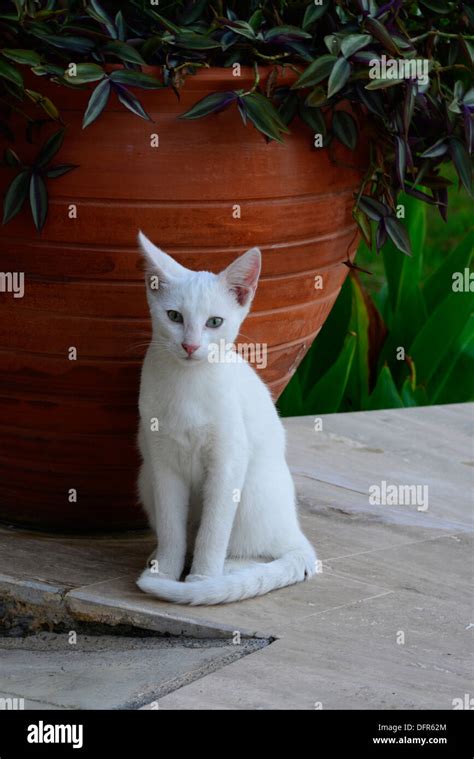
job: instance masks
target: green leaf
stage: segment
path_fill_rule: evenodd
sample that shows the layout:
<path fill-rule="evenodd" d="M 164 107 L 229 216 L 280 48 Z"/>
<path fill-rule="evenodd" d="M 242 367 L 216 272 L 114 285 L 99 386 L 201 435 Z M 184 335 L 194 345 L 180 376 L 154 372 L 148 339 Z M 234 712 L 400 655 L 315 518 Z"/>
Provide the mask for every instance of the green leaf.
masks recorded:
<path fill-rule="evenodd" d="M 312 35 L 309 33 L 304 31 L 298 27 L 286 25 L 272 27 L 269 31 L 265 32 L 265 41 L 270 42 L 274 39 L 280 37 L 289 37 L 292 39 L 311 39 Z"/>
<path fill-rule="evenodd" d="M 293 84 L 292 89 L 299 89 L 305 87 L 309 87 L 318 84 L 329 76 L 337 60 L 337 57 L 333 55 L 324 55 L 311 63 L 301 75 L 297 81 Z"/>
<path fill-rule="evenodd" d="M 128 86 L 132 86 L 144 89 L 157 89 L 162 87 L 164 85 L 157 79 L 151 75 L 140 72 L 127 70 L 123 69 L 124 70 L 115 71 L 111 73 L 110 78 L 113 82 Z"/>
<path fill-rule="evenodd" d="M 192 4 L 190 3 L 187 4 L 185 13 L 180 18 L 181 23 L 185 25 L 192 24 L 200 19 L 206 7 L 208 0 L 195 0 Z M 250 24 L 253 26 L 252 17 L 250 20 Z M 258 11 L 254 14 L 255 18 L 259 12 Z"/>
<path fill-rule="evenodd" d="M 116 56 L 122 60 L 128 62 L 143 65 L 145 65 L 145 61 L 137 50 L 130 45 L 121 41 L 115 40 L 106 44 L 102 47 L 102 51 L 106 54 L 111 54 Z"/>
<path fill-rule="evenodd" d="M 333 55 L 338 56 L 339 52 L 340 52 L 342 40 L 344 36 L 340 33 L 331 33 L 324 36 L 324 42 L 330 54 Z"/>
<path fill-rule="evenodd" d="M 328 83 L 328 97 L 331 97 L 342 89 L 347 82 L 351 74 L 351 64 L 344 58 L 339 58 L 332 68 Z"/>
<path fill-rule="evenodd" d="M 352 306 L 352 287 L 351 280 L 347 276 L 333 307 L 322 328 L 303 360 L 298 371 L 301 378 L 303 394 L 306 396 L 311 390 L 314 385 L 323 375 L 329 366 L 335 362 L 341 351 L 348 332 Z"/>
<path fill-rule="evenodd" d="M 423 295 L 429 312 L 432 312 L 447 296 L 453 292 L 453 274 L 462 273 L 468 268 L 474 252 L 474 231 L 472 231 L 460 242 L 442 262 L 426 282 L 423 288 Z"/>
<path fill-rule="evenodd" d="M 474 292 L 460 293 L 451 292 L 434 310 L 418 333 L 409 349 L 409 354 L 414 361 L 417 368 L 417 383 L 426 385 L 434 375 L 452 345 L 462 332 L 472 312 L 474 305 Z"/>
<path fill-rule="evenodd" d="M 296 372 L 278 400 L 277 405 L 279 416 L 284 417 L 298 415 L 303 415 L 303 400 L 300 377 Z"/>
<path fill-rule="evenodd" d="M 318 4 L 311 2 L 307 5 L 302 25 L 304 29 L 311 27 L 315 22 L 325 14 L 329 7 L 330 0 L 323 0 L 322 4 Z"/>
<path fill-rule="evenodd" d="M 400 394 L 401 398 L 405 407 L 413 407 L 430 405 L 425 388 L 421 386 L 413 388 L 409 377 L 407 377 L 404 382 Z"/>
<path fill-rule="evenodd" d="M 91 63 L 80 63 L 75 65 L 75 69 L 73 69 L 69 66 L 64 73 L 64 79 L 72 84 L 81 84 L 96 81 L 103 79 L 105 75 L 103 68 L 97 64 Z M 75 71 L 74 76 L 69 72 Z"/>
<path fill-rule="evenodd" d="M 426 309 L 420 286 L 423 269 L 423 253 L 425 246 L 426 224 L 426 206 L 418 201 L 402 194 L 400 205 L 404 206 L 406 215 L 405 224 L 412 241 L 413 256 L 402 256 L 394 244 L 389 240 L 382 249 L 382 256 L 388 293 L 385 316 L 389 329 L 389 333 L 381 353 L 380 361 L 388 361 L 394 376 L 398 378 L 402 375 L 403 362 L 396 360 L 397 349 L 401 346 L 406 350 L 426 321 L 427 316 Z"/>
<path fill-rule="evenodd" d="M 341 51 L 345 58 L 349 57 L 370 43 L 373 39 L 371 35 L 363 34 L 348 34 L 343 40 L 341 46 Z"/>
<path fill-rule="evenodd" d="M 423 256 L 426 244 L 427 222 L 427 212 L 426 205 L 411 197 L 403 193 L 399 199 L 399 203 L 403 203 L 405 210 L 404 226 L 411 242 L 412 258 L 402 257 L 404 271 L 415 284 L 418 289 L 419 287 L 423 273 Z M 411 262 L 413 260 L 413 269 Z"/>
<path fill-rule="evenodd" d="M 3 225 L 9 222 L 21 209 L 28 194 L 29 182 L 29 171 L 26 170 L 19 173 L 11 182 L 5 194 L 3 209 Z"/>
<path fill-rule="evenodd" d="M 155 18 L 167 29 L 175 34 L 179 34 L 181 30 L 180 28 L 164 17 L 159 14 L 155 11 L 150 10 L 150 15 Z"/>
<path fill-rule="evenodd" d="M 291 51 L 294 56 L 295 52 L 304 62 L 306 66 L 307 65 L 312 62 L 313 58 L 309 50 L 309 43 L 306 41 L 291 39 L 287 40 L 281 39 L 276 42 L 280 45 L 284 45 L 288 51 L 292 50 Z"/>
<path fill-rule="evenodd" d="M 267 98 L 257 93 L 250 93 L 243 98 L 243 104 L 248 117 L 255 127 L 269 138 L 279 142 L 283 142 L 281 133 L 289 133 L 287 126 L 282 120 L 276 110 Z"/>
<path fill-rule="evenodd" d="M 460 105 L 458 98 L 455 97 L 451 102 L 448 107 L 448 110 L 453 113 L 460 114 L 462 113 Z"/>
<path fill-rule="evenodd" d="M 253 41 L 257 40 L 256 39 L 256 35 L 254 30 L 252 26 L 247 22 L 240 20 L 236 20 L 238 21 L 233 21 L 226 24 L 226 28 L 238 35 L 243 36 Z"/>
<path fill-rule="evenodd" d="M 40 76 L 45 76 L 46 74 L 50 74 L 58 77 L 62 77 L 64 70 L 64 66 L 60 66 L 52 64 L 47 63 L 43 63 L 38 66 L 32 67 L 32 71 L 35 75 Z"/>
<path fill-rule="evenodd" d="M 36 173 L 32 173 L 30 181 L 30 205 L 35 225 L 37 230 L 41 231 L 44 225 L 46 219 L 48 208 L 48 195 L 45 183 L 42 177 Z"/>
<path fill-rule="evenodd" d="M 290 130 L 280 117 L 276 109 L 268 98 L 256 92 L 245 96 L 244 100 L 248 100 L 249 97 L 252 102 L 258 102 L 268 117 L 273 121 L 275 125 L 285 133 L 289 135 Z"/>
<path fill-rule="evenodd" d="M 55 120 L 59 120 L 60 116 L 58 109 L 50 99 L 34 91 L 25 88 L 25 94 L 35 103 L 40 106 L 51 119 Z"/>
<path fill-rule="evenodd" d="M 182 30 L 179 35 L 176 36 L 174 43 L 177 47 L 185 48 L 187 50 L 209 50 L 223 47 L 220 42 L 204 35 L 195 33 L 189 30 Z"/>
<path fill-rule="evenodd" d="M 40 64 L 41 60 L 40 55 L 36 52 L 31 50 L 17 49 L 9 49 L 5 48 L 1 50 L 3 55 L 17 63 L 25 65 L 36 66 Z"/>
<path fill-rule="evenodd" d="M 366 214 L 359 208 L 353 208 L 352 214 L 358 226 L 360 232 L 369 250 L 372 248 L 372 232 L 370 222 Z"/>
<path fill-rule="evenodd" d="M 474 87 L 473 87 L 468 90 L 468 92 L 464 95 L 463 100 L 463 104 L 469 107 L 474 107 Z"/>
<path fill-rule="evenodd" d="M 366 408 L 369 410 L 373 410 L 395 408 L 403 408 L 404 404 L 399 394 L 389 368 L 386 364 L 382 369 L 378 377 L 376 385 L 369 398 Z"/>
<path fill-rule="evenodd" d="M 343 348 L 335 362 L 314 386 L 304 402 L 304 410 L 305 414 L 316 413 L 333 413 L 338 411 L 343 398 L 353 363 L 356 349 L 357 337 L 350 333 L 346 338 Z"/>
<path fill-rule="evenodd" d="M 111 86 L 109 79 L 103 79 L 94 90 L 89 100 L 83 120 L 82 128 L 84 129 L 96 120 L 102 112 L 107 104 L 109 98 Z"/>
<path fill-rule="evenodd" d="M 100 4 L 97 0 L 90 0 L 90 4 L 87 9 L 87 13 L 93 18 L 103 24 L 106 28 L 111 37 L 116 38 L 117 36 L 117 31 L 115 26 L 112 20 L 108 14 Z"/>
<path fill-rule="evenodd" d="M 390 52 L 395 56 L 402 57 L 402 54 L 397 46 L 393 41 L 392 37 L 383 24 L 376 19 L 370 16 L 365 19 L 365 25 L 370 34 L 374 37 Z"/>
<path fill-rule="evenodd" d="M 305 105 L 311 108 L 318 108 L 322 106 L 327 103 L 328 99 L 326 90 L 320 85 L 318 85 L 309 93 L 304 102 Z"/>
<path fill-rule="evenodd" d="M 284 100 L 280 104 L 278 108 L 278 112 L 283 122 L 287 125 L 290 123 L 298 111 L 299 99 L 295 92 L 290 92 Z"/>
<path fill-rule="evenodd" d="M 388 284 L 391 307 L 394 313 L 400 310 L 402 293 L 411 288 L 419 289 L 423 268 L 423 252 L 425 244 L 426 230 L 426 208 L 424 204 L 406 195 L 401 195 L 399 205 L 404 207 L 405 215 L 405 224 L 413 243 L 413 257 L 401 257 L 393 245 L 387 244 L 382 252 L 386 278 Z"/>
<path fill-rule="evenodd" d="M 62 164 L 51 167 L 48 171 L 45 172 L 45 176 L 49 178 L 56 178 L 61 176 L 78 167 L 78 165 L 72 164 Z"/>
<path fill-rule="evenodd" d="M 356 123 L 353 117 L 348 113 L 342 110 L 338 110 L 334 112 L 332 127 L 335 134 L 341 142 L 351 150 L 356 150 L 358 132 Z"/>
<path fill-rule="evenodd" d="M 221 110 L 226 108 L 237 100 L 237 94 L 233 91 L 228 91 L 224 92 L 213 93 L 203 98 L 197 102 L 187 111 L 179 116 L 180 119 L 196 119 Z"/>
<path fill-rule="evenodd" d="M 355 277 L 350 276 L 352 292 L 352 297 L 351 318 L 349 324 L 349 329 L 353 334 L 357 335 L 357 350 L 354 363 L 350 377 L 348 393 L 352 403 L 362 408 L 365 406 L 369 392 L 369 314 L 363 292 L 359 280 Z"/>
<path fill-rule="evenodd" d="M 6 79 L 22 89 L 23 87 L 23 80 L 21 75 L 17 69 L 8 63 L 0 59 L 0 77 Z"/>
<path fill-rule="evenodd" d="M 65 130 L 61 130 L 57 131 L 49 137 L 42 147 L 35 161 L 34 165 L 38 169 L 42 168 L 48 164 L 61 148 L 64 140 Z"/>
<path fill-rule="evenodd" d="M 447 14 L 452 13 L 453 7 L 446 3 L 446 0 L 420 0 L 421 5 L 422 5 L 437 13 L 442 14 Z"/>
<path fill-rule="evenodd" d="M 126 25 L 125 20 L 123 14 L 120 9 L 115 16 L 115 26 L 117 30 L 119 40 L 124 41 L 126 36 Z"/>
<path fill-rule="evenodd" d="M 407 378 L 401 388 L 400 395 L 402 402 L 405 407 L 414 407 L 419 406 L 415 398 L 414 392 L 411 386 L 409 378 Z"/>
<path fill-rule="evenodd" d="M 320 109 L 300 104 L 299 111 L 300 116 L 305 123 L 313 130 L 314 134 L 321 134 L 325 139 L 327 132 L 326 123 L 323 115 Z"/>
<path fill-rule="evenodd" d="M 471 402 L 474 398 L 474 385 L 473 381 L 474 371 L 474 316 L 471 315 L 459 337 L 453 344 L 429 384 L 428 389 L 431 404 L 437 404 L 459 402 Z"/>
<path fill-rule="evenodd" d="M 443 155 L 447 152 L 448 146 L 445 138 L 442 138 L 435 143 L 428 149 L 421 153 L 420 158 L 433 158 L 438 157 Z"/>
<path fill-rule="evenodd" d="M 381 79 L 376 79 L 372 80 L 369 84 L 365 85 L 365 89 L 370 91 L 382 89 L 386 89 L 397 85 L 406 80 L 402 79 L 389 79 L 383 78 Z"/>
<path fill-rule="evenodd" d="M 63 35 L 49 35 L 45 36 L 41 36 L 41 39 L 53 46 L 58 48 L 86 55 L 90 53 L 94 50 L 95 46 L 94 42 L 86 38 Z"/>

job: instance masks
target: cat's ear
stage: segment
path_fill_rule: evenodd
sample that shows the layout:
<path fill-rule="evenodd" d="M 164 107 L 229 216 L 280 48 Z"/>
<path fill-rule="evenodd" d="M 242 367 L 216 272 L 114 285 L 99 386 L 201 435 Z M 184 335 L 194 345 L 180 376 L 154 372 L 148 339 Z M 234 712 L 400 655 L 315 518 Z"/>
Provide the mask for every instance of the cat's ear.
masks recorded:
<path fill-rule="evenodd" d="M 258 247 L 254 247 L 249 250 L 230 264 L 221 274 L 230 290 L 234 293 L 238 303 L 242 306 L 247 305 L 254 295 L 256 290 L 261 268 L 261 253 Z"/>
<path fill-rule="evenodd" d="M 158 274 L 160 281 L 164 283 L 170 278 L 180 278 L 187 270 L 177 262 L 170 256 L 156 246 L 139 230 L 138 240 L 146 261 L 147 271 Z"/>

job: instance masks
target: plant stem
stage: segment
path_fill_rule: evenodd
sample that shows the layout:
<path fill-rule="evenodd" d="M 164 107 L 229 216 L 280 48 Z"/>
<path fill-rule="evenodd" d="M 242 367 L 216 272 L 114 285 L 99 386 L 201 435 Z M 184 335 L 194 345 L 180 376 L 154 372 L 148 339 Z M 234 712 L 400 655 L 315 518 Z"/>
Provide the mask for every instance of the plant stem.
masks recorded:
<path fill-rule="evenodd" d="M 187 62 L 185 62 L 173 68 L 172 70 L 177 71 L 187 67 L 204 68 L 208 68 L 210 67 L 209 63 Z"/>
<path fill-rule="evenodd" d="M 253 51 L 256 56 L 265 60 L 273 61 L 277 61 L 290 55 L 290 53 L 286 52 L 277 55 L 271 56 L 266 55 L 256 50 Z"/>
<path fill-rule="evenodd" d="M 260 74 L 257 62 L 254 62 L 255 79 L 254 84 L 250 92 L 255 92 L 259 84 L 260 80 Z"/>
<path fill-rule="evenodd" d="M 362 180 L 356 199 L 355 206 L 358 206 L 361 197 L 363 193 L 364 189 L 366 185 L 371 179 L 373 175 L 376 168 L 372 161 L 371 161 L 368 169 Z"/>
<path fill-rule="evenodd" d="M 439 73 L 440 72 L 449 71 L 455 69 L 462 69 L 468 71 L 470 71 L 469 67 L 463 64 L 452 64 L 451 66 L 447 66 L 443 67 L 435 68 L 435 71 Z"/>
<path fill-rule="evenodd" d="M 450 39 L 459 39 L 460 34 L 455 34 L 442 32 L 437 30 L 431 30 L 417 37 L 410 38 L 410 42 L 415 43 L 423 40 L 429 37 L 434 36 L 439 36 L 443 38 Z M 470 40 L 474 40 L 474 35 L 462 35 L 465 39 Z"/>

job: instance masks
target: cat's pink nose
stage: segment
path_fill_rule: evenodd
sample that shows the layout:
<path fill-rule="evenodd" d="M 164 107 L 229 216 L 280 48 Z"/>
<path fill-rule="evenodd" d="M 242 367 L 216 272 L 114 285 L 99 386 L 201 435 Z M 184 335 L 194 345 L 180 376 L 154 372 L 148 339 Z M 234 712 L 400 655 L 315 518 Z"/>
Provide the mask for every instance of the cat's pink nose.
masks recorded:
<path fill-rule="evenodd" d="M 182 343 L 182 346 L 189 356 L 193 354 L 199 347 L 199 345 L 197 345 Z"/>

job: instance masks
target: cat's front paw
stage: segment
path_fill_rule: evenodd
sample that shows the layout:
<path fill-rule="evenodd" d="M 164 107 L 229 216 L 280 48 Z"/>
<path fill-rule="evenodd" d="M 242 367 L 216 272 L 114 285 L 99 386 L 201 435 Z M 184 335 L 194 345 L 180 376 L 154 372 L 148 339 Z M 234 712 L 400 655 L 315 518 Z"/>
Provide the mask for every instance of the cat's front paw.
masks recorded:
<path fill-rule="evenodd" d="M 204 580 L 210 579 L 210 576 L 206 575 L 198 574 L 188 574 L 186 578 L 185 577 L 185 582 L 198 582 Z"/>

